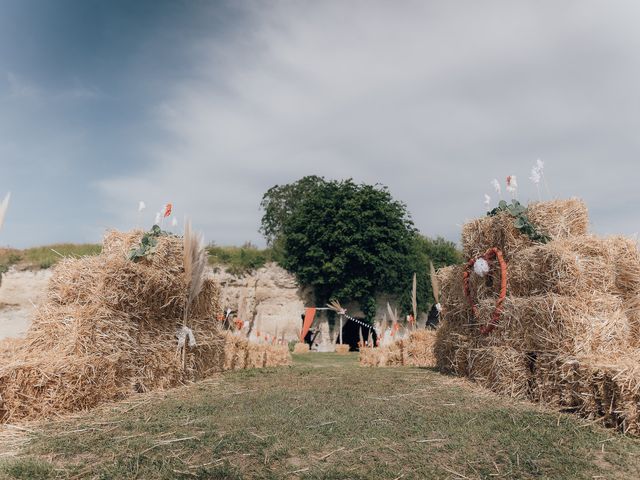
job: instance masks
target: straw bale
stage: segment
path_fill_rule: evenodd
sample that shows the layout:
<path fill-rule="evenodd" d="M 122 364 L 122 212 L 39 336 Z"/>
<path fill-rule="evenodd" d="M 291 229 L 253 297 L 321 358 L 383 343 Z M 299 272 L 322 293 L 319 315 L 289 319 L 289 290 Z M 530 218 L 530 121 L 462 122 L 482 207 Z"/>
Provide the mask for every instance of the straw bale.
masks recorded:
<path fill-rule="evenodd" d="M 614 264 L 616 272 L 616 285 L 624 297 L 631 297 L 640 294 L 640 252 L 638 249 L 637 241 L 632 239 L 621 236 L 613 236 L 605 239 L 608 249 L 611 253 L 612 260 Z"/>
<path fill-rule="evenodd" d="M 376 367 L 378 362 L 377 357 L 377 351 L 380 348 L 362 347 L 359 351 L 359 362 L 360 366 L 369 367 Z"/>
<path fill-rule="evenodd" d="M 424 329 L 412 331 L 406 344 L 407 364 L 412 366 L 423 367 L 436 367 L 436 362 L 434 354 L 434 344 L 436 339 L 437 331 Z"/>
<path fill-rule="evenodd" d="M 549 294 L 531 297 L 507 297 L 504 303 L 501 318 L 495 330 L 486 337 L 500 344 L 508 345 L 521 351 L 561 352 L 574 354 L 605 353 L 627 348 L 631 345 L 630 324 L 624 312 L 622 301 L 619 297 L 607 294 L 587 294 L 579 296 L 562 296 Z M 477 323 L 472 332 L 479 332 L 478 326 L 489 322 L 495 307 L 494 299 L 487 299 L 480 302 Z"/>
<path fill-rule="evenodd" d="M 554 241 L 544 245 L 538 245 L 522 250 L 508 262 L 508 293 L 513 296 L 530 296 L 551 293 L 562 295 L 579 295 L 587 292 L 616 293 L 616 270 L 606 241 L 591 235 L 585 235 Z M 495 282 L 497 291 L 499 284 Z"/>
<path fill-rule="evenodd" d="M 291 365 L 292 360 L 291 355 L 289 351 L 288 346 L 284 345 L 267 345 L 267 356 L 265 364 L 266 367 L 274 367 L 287 366 Z"/>
<path fill-rule="evenodd" d="M 311 352 L 308 344 L 303 342 L 298 342 L 294 345 L 294 349 L 293 353 L 298 354 L 307 353 Z"/>
<path fill-rule="evenodd" d="M 548 362 L 543 362 L 538 368 L 542 373 L 536 373 L 536 399 L 559 407 L 566 411 L 573 411 L 586 418 L 600 421 L 604 426 L 616 428 L 625 433 L 640 435 L 640 351 L 632 350 L 625 353 L 605 356 L 580 356 L 564 358 L 560 357 Z"/>
<path fill-rule="evenodd" d="M 103 237 L 102 253 L 107 256 L 115 255 L 125 257 L 129 254 L 131 248 L 139 243 L 144 233 L 144 231 L 140 229 L 136 229 L 128 232 L 123 232 L 116 230 L 108 230 Z"/>
<path fill-rule="evenodd" d="M 97 356 L 92 358 L 67 356 L 51 350 L 39 356 L 33 355 L 28 359 L 20 360 L 0 368 L 0 389 L 1 395 L 0 418 L 4 423 L 27 418 L 37 418 L 49 415 L 59 415 L 79 410 L 91 408 L 105 401 L 121 399 L 129 393 L 129 385 L 123 379 L 128 378 L 129 358 L 125 353 L 106 356 Z"/>
<path fill-rule="evenodd" d="M 248 349 L 247 368 L 262 368 L 266 366 L 267 358 L 267 346 L 264 344 L 249 343 Z"/>
<path fill-rule="evenodd" d="M 469 328 L 458 328 L 450 323 L 446 322 L 441 324 L 437 330 L 433 348 L 436 364 L 436 368 L 443 373 L 455 374 L 463 376 L 467 374 L 468 354 L 473 342 Z"/>
<path fill-rule="evenodd" d="M 496 393 L 515 398 L 527 398 L 531 387 L 530 382 L 531 373 L 530 366 L 530 360 L 527 355 L 510 347 L 502 347 L 495 346 L 491 347 L 470 349 L 468 353 L 468 372 L 471 379 Z"/>
<path fill-rule="evenodd" d="M 2 342 L 0 353 L 4 365 L 0 369 L 1 418 L 5 420 L 38 417 L 86 409 L 105 401 L 113 400 L 138 392 L 168 388 L 205 377 L 223 369 L 225 357 L 224 338 L 219 323 L 212 319 L 219 309 L 217 285 L 211 280 L 206 279 L 190 310 L 188 318 L 183 318 L 188 290 L 184 275 L 182 239 L 174 237 L 161 237 L 153 254 L 136 263 L 125 258 L 130 248 L 140 240 L 141 232 L 126 233 L 110 232 L 105 239 L 105 247 L 99 256 L 64 260 L 54 269 L 46 301 L 39 309 L 23 341 L 18 343 Z M 177 330 L 186 324 L 193 331 L 197 345 L 186 345 L 184 357 L 177 347 Z M 284 361 L 275 354 L 273 362 L 280 363 Z"/>
<path fill-rule="evenodd" d="M 0 340 L 0 365 L 4 365 L 11 362 L 21 354 L 20 352 L 24 348 L 25 342 L 23 338 L 16 338 L 8 337 Z"/>
<path fill-rule="evenodd" d="M 513 218 L 506 211 L 497 215 L 483 217 L 466 223 L 462 229 L 462 238 L 463 254 L 465 258 L 475 257 L 482 254 L 489 248 L 496 247 L 501 249 L 506 259 L 510 259 L 521 250 L 531 246 L 535 243 L 525 235 L 521 234 L 513 225 Z M 538 230 L 554 239 L 566 238 L 587 233 L 589 224 L 588 211 L 584 202 L 578 199 L 546 201 L 528 205 L 527 215 L 529 219 Z"/>
<path fill-rule="evenodd" d="M 348 354 L 350 350 L 350 346 L 346 344 L 338 344 L 335 346 L 335 350 L 337 354 L 343 355 Z"/>

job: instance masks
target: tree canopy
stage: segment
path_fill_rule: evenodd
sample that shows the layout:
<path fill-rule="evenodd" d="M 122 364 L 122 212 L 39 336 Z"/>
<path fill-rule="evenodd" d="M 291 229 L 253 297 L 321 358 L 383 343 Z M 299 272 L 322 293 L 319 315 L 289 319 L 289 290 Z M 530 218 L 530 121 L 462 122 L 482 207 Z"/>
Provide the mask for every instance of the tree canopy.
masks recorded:
<path fill-rule="evenodd" d="M 409 311 L 412 276 L 415 271 L 418 276 L 418 301 L 421 310 L 427 310 L 427 302 L 432 302 L 430 283 L 428 277 L 428 262 L 431 258 L 437 267 L 458 261 L 455 245 L 440 238 L 433 240 L 419 235 L 405 205 L 392 197 L 387 187 L 380 185 L 355 184 L 352 180 L 328 181 L 321 177 L 311 176 L 287 185 L 273 187 L 266 192 L 261 203 L 264 212 L 261 229 L 270 244 L 281 248 L 281 265 L 296 275 L 301 284 L 313 287 L 318 305 L 335 298 L 344 303 L 356 299 L 369 319 L 375 315 L 375 299 L 377 294 L 384 293 L 399 295 L 404 311 Z"/>

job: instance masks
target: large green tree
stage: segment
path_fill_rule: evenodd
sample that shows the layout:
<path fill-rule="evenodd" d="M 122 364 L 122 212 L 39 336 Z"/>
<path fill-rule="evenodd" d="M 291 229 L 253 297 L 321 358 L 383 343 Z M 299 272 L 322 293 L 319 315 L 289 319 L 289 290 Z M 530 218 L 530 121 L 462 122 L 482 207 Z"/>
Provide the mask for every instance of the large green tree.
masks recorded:
<path fill-rule="evenodd" d="M 413 273 L 417 273 L 419 310 L 426 311 L 433 300 L 428 274 L 429 259 L 433 260 L 436 268 L 458 261 L 455 245 L 440 238 L 433 240 L 418 234 L 405 205 L 393 198 L 386 186 L 357 184 L 351 180 L 329 181 L 321 177 L 309 176 L 291 184 L 272 187 L 265 193 L 261 205 L 264 212 L 261 229 L 270 245 L 279 250 L 281 264 L 296 275 L 301 284 L 313 287 L 319 305 L 334 298 L 344 302 L 355 300 L 359 302 L 364 313 L 371 319 L 375 314 L 375 296 L 381 292 L 400 296 L 402 311 L 409 314 L 411 308 L 411 285 Z"/>

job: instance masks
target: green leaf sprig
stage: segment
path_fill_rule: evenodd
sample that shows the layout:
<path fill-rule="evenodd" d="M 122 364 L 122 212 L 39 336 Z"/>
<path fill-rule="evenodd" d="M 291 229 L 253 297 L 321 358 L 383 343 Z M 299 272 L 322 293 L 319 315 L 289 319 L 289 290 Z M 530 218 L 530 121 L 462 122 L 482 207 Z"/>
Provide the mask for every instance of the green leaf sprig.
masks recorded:
<path fill-rule="evenodd" d="M 173 234 L 163 230 L 157 225 L 153 225 L 150 231 L 144 233 L 138 246 L 132 247 L 128 255 L 128 259 L 137 262 L 155 252 L 157 246 L 158 240 L 161 236 L 176 236 Z"/>
<path fill-rule="evenodd" d="M 548 243 L 551 239 L 550 237 L 539 231 L 536 228 L 530 221 L 527 215 L 527 208 L 514 199 L 510 205 L 506 201 L 501 200 L 497 207 L 487 213 L 488 216 L 495 216 L 504 211 L 514 218 L 513 225 L 521 233 L 528 236 L 532 241 L 542 243 Z"/>

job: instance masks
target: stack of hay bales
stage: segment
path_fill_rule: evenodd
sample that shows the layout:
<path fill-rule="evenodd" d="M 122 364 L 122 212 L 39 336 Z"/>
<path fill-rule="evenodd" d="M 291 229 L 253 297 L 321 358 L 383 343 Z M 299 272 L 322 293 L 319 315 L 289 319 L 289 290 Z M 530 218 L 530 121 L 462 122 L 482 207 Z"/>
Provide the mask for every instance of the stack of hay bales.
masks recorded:
<path fill-rule="evenodd" d="M 436 337 L 436 331 L 423 329 L 413 331 L 406 337 L 395 341 L 387 345 L 381 346 L 374 348 L 361 348 L 360 351 L 359 361 L 361 366 L 378 367 L 404 366 L 427 367 L 434 367 L 436 364 L 433 349 Z"/>
<path fill-rule="evenodd" d="M 500 287 L 500 270 L 484 278 L 471 274 L 471 288 L 478 310 L 474 318 L 463 288 L 464 265 L 444 268 L 438 272 L 443 310 L 434 350 L 438 368 L 443 371 L 466 376 L 498 393 L 543 402 L 567 411 L 573 411 L 628 432 L 639 433 L 640 367 L 640 255 L 636 243 L 623 237 L 599 238 L 588 233 L 588 211 L 583 201 L 573 199 L 531 204 L 526 215 L 537 229 L 552 239 L 546 244 L 534 242 L 514 228 L 512 216 L 505 212 L 475 220 L 464 225 L 462 233 L 463 254 L 466 259 L 476 258 L 492 247 L 497 247 L 503 252 L 507 265 L 507 293 L 500 318 L 494 330 L 483 336 L 479 327 L 490 323 Z"/>
<path fill-rule="evenodd" d="M 127 259 L 131 248 L 139 245 L 143 235 L 141 231 L 126 233 L 112 231 L 105 236 L 102 253 L 97 256 L 63 260 L 55 267 L 49 284 L 45 303 L 39 308 L 25 337 L 20 343 L 1 343 L 0 392 L 0 420 L 4 422 L 55 415 L 91 408 L 103 402 L 120 399 L 133 393 L 167 388 L 205 377 L 225 367 L 225 337 L 215 319 L 219 310 L 217 288 L 213 280 L 206 278 L 199 293 L 190 306 L 185 320 L 189 283 L 185 275 L 183 239 L 170 236 L 159 236 L 153 252 L 136 262 Z M 196 346 L 186 343 L 184 353 L 178 349 L 177 331 L 185 324 L 195 335 Z"/>

